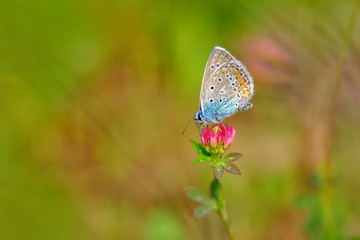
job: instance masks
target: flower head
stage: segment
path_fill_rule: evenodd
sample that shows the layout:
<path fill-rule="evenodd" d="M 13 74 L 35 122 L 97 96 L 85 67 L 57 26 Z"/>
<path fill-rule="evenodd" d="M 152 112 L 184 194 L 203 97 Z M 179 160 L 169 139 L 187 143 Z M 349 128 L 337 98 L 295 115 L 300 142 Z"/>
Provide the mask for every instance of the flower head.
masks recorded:
<path fill-rule="evenodd" d="M 215 126 L 205 128 L 202 130 L 201 139 L 202 146 L 209 152 L 214 154 L 219 153 L 224 153 L 226 149 L 230 146 L 234 138 L 236 132 L 232 126 L 224 125 L 220 124 L 218 125 L 213 125 Z"/>

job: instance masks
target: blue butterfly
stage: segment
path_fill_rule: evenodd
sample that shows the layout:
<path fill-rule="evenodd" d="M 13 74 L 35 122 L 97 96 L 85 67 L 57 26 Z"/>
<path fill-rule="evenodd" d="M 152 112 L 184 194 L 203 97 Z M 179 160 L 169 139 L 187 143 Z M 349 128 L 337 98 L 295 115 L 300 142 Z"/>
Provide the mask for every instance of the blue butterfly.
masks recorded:
<path fill-rule="evenodd" d="M 249 102 L 254 93 L 254 85 L 253 78 L 242 63 L 234 57 L 226 50 L 220 47 L 215 47 L 211 53 L 207 62 L 204 73 L 202 83 L 200 95 L 200 109 L 193 118 L 197 124 L 202 126 L 211 123 L 216 124 L 221 122 L 226 118 L 236 113 L 245 111 L 251 108 L 253 104 Z"/>

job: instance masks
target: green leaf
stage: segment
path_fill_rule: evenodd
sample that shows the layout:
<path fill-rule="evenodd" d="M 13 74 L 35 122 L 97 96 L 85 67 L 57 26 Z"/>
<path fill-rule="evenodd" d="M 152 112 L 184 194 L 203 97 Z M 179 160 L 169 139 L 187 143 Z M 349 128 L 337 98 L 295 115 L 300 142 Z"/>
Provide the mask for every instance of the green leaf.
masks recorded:
<path fill-rule="evenodd" d="M 216 165 L 213 169 L 213 173 L 216 178 L 216 179 L 220 180 L 224 172 L 224 170 L 222 166 L 220 165 L 222 164 L 220 164 Z"/>
<path fill-rule="evenodd" d="M 192 140 L 191 139 L 191 143 L 196 152 L 200 155 L 206 156 L 210 157 L 212 155 L 204 149 L 201 145 L 201 144 L 198 143 Z"/>
<path fill-rule="evenodd" d="M 194 217 L 197 218 L 201 218 L 207 215 L 212 211 L 214 210 L 214 207 L 211 205 L 204 205 L 197 207 L 194 211 Z"/>
<path fill-rule="evenodd" d="M 192 164 L 202 163 L 211 161 L 211 158 L 206 156 L 201 155 L 198 157 L 194 160 L 193 160 Z"/>
<path fill-rule="evenodd" d="M 241 175 L 241 172 L 237 166 L 231 163 L 227 164 L 225 164 L 223 165 L 223 169 L 232 174 L 239 175 Z"/>
<path fill-rule="evenodd" d="M 211 199 L 203 192 L 197 188 L 193 187 L 191 187 L 185 190 L 187 196 L 194 201 L 198 202 L 199 203 L 204 204 L 211 205 Z"/>
<path fill-rule="evenodd" d="M 243 156 L 243 154 L 239 153 L 231 153 L 229 154 L 224 158 L 225 162 L 232 162 L 237 160 Z"/>
<path fill-rule="evenodd" d="M 199 143 L 193 140 L 190 140 L 193 147 L 198 154 L 201 154 L 204 149 L 203 148 Z"/>

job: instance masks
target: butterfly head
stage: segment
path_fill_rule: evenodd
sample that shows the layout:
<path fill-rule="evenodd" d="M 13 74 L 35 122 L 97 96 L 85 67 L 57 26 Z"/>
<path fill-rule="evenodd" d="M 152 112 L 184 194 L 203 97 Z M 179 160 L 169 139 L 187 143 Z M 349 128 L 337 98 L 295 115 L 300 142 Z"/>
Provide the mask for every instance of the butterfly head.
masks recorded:
<path fill-rule="evenodd" d="M 195 114 L 193 118 L 194 120 L 197 124 L 201 124 L 202 125 L 206 123 L 205 119 L 204 121 L 204 116 L 202 111 L 201 110 L 199 111 Z"/>

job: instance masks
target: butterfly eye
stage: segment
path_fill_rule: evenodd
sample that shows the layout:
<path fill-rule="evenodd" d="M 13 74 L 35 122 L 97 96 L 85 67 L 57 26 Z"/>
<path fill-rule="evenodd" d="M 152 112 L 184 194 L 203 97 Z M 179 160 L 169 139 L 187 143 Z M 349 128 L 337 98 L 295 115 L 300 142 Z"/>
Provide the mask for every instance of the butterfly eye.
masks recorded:
<path fill-rule="evenodd" d="M 232 83 L 232 86 L 235 86 L 235 83 Z"/>
<path fill-rule="evenodd" d="M 218 63 L 216 65 L 218 68 L 220 64 Z"/>
<path fill-rule="evenodd" d="M 219 100 L 220 104 L 223 100 L 221 99 Z"/>
<path fill-rule="evenodd" d="M 212 70 L 214 67 L 214 65 L 211 65 Z"/>
<path fill-rule="evenodd" d="M 230 77 L 228 76 L 230 75 L 226 74 L 226 78 Z"/>
<path fill-rule="evenodd" d="M 236 92 L 237 90 L 237 88 L 234 88 L 233 91 Z"/>
<path fill-rule="evenodd" d="M 219 78 L 218 81 L 221 82 L 222 80 L 222 78 Z"/>
<path fill-rule="evenodd" d="M 209 102 L 212 103 L 213 101 L 213 99 L 210 99 Z"/>
<path fill-rule="evenodd" d="M 238 107 L 238 104 L 236 102 L 235 106 Z"/>
<path fill-rule="evenodd" d="M 210 88 L 212 90 L 216 89 L 214 88 L 216 87 L 212 85 Z"/>

